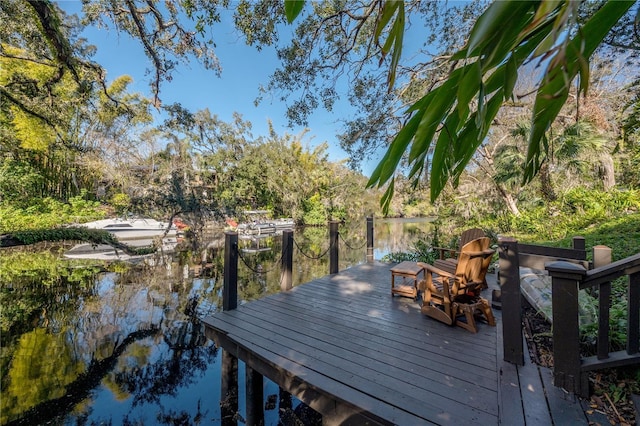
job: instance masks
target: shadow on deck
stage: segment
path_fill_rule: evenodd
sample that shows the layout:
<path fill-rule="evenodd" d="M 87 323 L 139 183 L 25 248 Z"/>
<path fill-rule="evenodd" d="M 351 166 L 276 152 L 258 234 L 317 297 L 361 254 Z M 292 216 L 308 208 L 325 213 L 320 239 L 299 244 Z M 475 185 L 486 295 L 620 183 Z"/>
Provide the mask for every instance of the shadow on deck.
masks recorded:
<path fill-rule="evenodd" d="M 240 306 L 234 310 L 213 315 L 204 320 L 208 336 L 227 352 L 322 414 L 324 424 L 501 424 L 516 425 L 589 424 L 578 399 L 551 385 L 551 370 L 538 367 L 527 358 L 524 366 L 520 367 L 502 361 L 501 314 L 496 310 L 497 328 L 480 322 L 478 334 L 443 324 L 421 314 L 419 303 L 409 298 L 390 296 L 390 264 L 371 263 L 359 265 L 296 287 L 285 293 L 274 294 Z M 495 277 L 488 276 L 489 285 L 495 287 Z"/>

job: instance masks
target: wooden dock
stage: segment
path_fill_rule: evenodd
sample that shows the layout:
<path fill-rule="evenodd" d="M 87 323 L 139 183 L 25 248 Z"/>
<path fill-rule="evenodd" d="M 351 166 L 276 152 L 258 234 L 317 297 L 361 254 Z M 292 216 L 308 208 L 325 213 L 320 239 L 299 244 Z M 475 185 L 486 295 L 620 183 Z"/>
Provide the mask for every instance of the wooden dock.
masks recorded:
<path fill-rule="evenodd" d="M 429 424 L 457 425 L 462 424 L 589 424 L 577 399 L 551 386 L 549 371 L 528 363 L 520 367 L 502 361 L 501 321 L 500 311 L 495 311 L 498 323 L 496 328 L 480 322 L 478 334 L 443 324 L 421 314 L 418 302 L 406 297 L 391 297 L 389 264 L 367 263 L 298 286 L 287 292 L 272 295 L 240 306 L 234 310 L 218 313 L 205 319 L 207 333 L 219 346 L 323 415 L 323 424 L 391 424 L 406 425 Z"/>

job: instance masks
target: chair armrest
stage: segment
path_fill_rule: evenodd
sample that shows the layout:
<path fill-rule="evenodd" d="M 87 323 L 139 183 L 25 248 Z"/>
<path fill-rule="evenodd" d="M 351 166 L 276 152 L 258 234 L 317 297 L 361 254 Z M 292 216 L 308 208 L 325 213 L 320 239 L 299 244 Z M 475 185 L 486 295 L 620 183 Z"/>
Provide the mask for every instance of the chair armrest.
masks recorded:
<path fill-rule="evenodd" d="M 418 262 L 418 266 L 422 267 L 425 271 L 425 272 L 434 273 L 441 276 L 454 279 L 456 278 L 455 274 L 449 272 L 426 263 Z"/>
<path fill-rule="evenodd" d="M 480 257 L 484 257 L 495 254 L 495 250 L 491 249 L 485 249 L 487 250 L 477 251 L 465 251 L 465 255 L 466 254 L 471 258 Z"/>
<path fill-rule="evenodd" d="M 435 251 L 439 251 L 439 259 L 444 259 L 444 254 L 447 253 L 449 254 L 449 257 L 452 257 L 458 253 L 458 250 L 450 248 L 438 247 L 433 247 L 431 248 Z"/>

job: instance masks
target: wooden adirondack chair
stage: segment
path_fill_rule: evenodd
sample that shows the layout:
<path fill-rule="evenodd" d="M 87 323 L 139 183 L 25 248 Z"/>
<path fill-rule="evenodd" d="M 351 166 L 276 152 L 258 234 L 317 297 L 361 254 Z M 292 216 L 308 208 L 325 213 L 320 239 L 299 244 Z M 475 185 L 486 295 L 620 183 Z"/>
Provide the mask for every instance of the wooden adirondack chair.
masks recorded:
<path fill-rule="evenodd" d="M 420 284 L 420 288 L 423 292 L 423 298 L 421 312 L 448 325 L 456 324 L 472 332 L 477 332 L 475 318 L 477 314 L 482 314 L 490 325 L 495 325 L 495 320 L 488 301 L 480 297 L 480 293 L 494 250 L 488 249 L 489 237 L 482 237 L 467 243 L 461 248 L 454 274 L 425 263 L 418 263 L 424 270 L 425 277 Z"/>
<path fill-rule="evenodd" d="M 486 236 L 483 230 L 479 228 L 471 228 L 463 232 L 460 237 L 460 246 L 459 250 L 434 247 L 434 250 L 439 250 L 439 259 L 435 260 L 434 265 L 436 268 L 441 269 L 450 273 L 455 273 L 458 260 L 457 257 L 462 247 L 469 242 Z M 483 280 L 483 289 L 488 287 L 486 280 Z M 484 250 L 489 248 L 489 242 L 487 242 L 487 246 L 481 248 Z M 449 256 L 445 258 L 445 252 Z"/>

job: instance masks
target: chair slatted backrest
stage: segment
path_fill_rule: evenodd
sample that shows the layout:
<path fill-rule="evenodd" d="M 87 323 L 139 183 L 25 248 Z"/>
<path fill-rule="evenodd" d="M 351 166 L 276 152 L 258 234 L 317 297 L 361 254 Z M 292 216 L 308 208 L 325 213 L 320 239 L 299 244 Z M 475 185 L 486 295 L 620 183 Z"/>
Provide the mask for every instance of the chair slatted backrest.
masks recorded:
<path fill-rule="evenodd" d="M 461 278 L 462 283 L 477 283 L 482 284 L 484 280 L 491 258 L 490 254 L 493 254 L 493 250 L 489 250 L 490 239 L 487 237 L 480 237 L 472 240 L 463 245 L 457 262 L 455 275 Z"/>
<path fill-rule="evenodd" d="M 472 241 L 486 236 L 484 231 L 479 228 L 473 228 L 463 231 L 460 237 L 460 242 L 459 247 L 461 251 L 464 245 Z"/>

